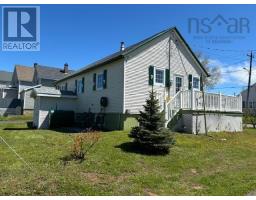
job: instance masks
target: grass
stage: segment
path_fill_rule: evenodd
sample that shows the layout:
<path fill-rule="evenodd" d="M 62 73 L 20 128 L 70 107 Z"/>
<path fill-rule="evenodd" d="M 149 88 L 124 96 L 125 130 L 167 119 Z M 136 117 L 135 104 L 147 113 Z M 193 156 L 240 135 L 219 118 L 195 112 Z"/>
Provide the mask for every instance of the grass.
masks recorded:
<path fill-rule="evenodd" d="M 28 114 L 24 115 L 16 115 L 4 116 L 0 116 L 0 121 L 18 121 L 16 120 L 24 121 L 22 120 L 27 121 L 32 120 L 32 114 Z"/>
<path fill-rule="evenodd" d="M 0 141 L 0 195 L 245 195 L 256 190 L 256 130 L 247 129 L 242 133 L 226 133 L 210 134 L 210 136 L 199 136 L 184 134 L 176 134 L 176 144 L 171 150 L 170 154 L 166 156 L 150 156 L 133 152 L 132 146 L 126 132 L 118 131 L 102 133 L 100 141 L 92 148 L 84 162 L 80 163 L 73 161 L 64 164 L 62 158 L 68 155 L 73 141 L 74 134 L 68 134 L 47 130 L 25 130 L 25 124 L 0 124 L 0 135 L 34 168 L 31 171 Z"/>

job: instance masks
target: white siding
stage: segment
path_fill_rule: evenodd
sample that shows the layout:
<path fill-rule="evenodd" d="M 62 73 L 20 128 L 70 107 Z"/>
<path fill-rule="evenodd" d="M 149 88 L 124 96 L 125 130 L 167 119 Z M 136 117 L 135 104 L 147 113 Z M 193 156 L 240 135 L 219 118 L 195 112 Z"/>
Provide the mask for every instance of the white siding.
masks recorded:
<path fill-rule="evenodd" d="M 27 90 L 29 91 L 22 92 L 20 96 L 20 97 L 23 101 L 23 109 L 26 110 L 30 110 L 34 109 L 34 98 L 33 98 L 30 96 L 32 91 L 33 90 Z"/>
<path fill-rule="evenodd" d="M 34 100 L 34 104 L 33 119 L 33 126 L 34 126 L 38 128 L 39 128 L 39 119 L 40 115 L 39 117 L 40 105 L 40 97 L 38 97 Z"/>
<path fill-rule="evenodd" d="M 95 69 L 93 69 L 82 74 L 64 81 L 59 83 L 58 86 L 65 87 L 66 82 L 68 85 L 68 90 L 75 91 L 75 80 L 80 80 L 84 77 L 85 81 L 84 86 L 84 93 L 77 93 L 78 97 L 77 102 L 78 112 L 88 112 L 89 110 L 92 112 L 97 113 L 101 111 L 100 100 L 101 97 L 107 97 L 109 103 L 104 112 L 113 113 L 122 113 L 123 111 L 123 71 L 123 59 L 121 59 L 116 61 L 109 64 L 104 65 Z M 98 90 L 94 91 L 93 88 L 93 73 L 102 73 L 106 69 L 107 71 L 107 89 Z"/>
<path fill-rule="evenodd" d="M 149 92 L 151 88 L 148 83 L 148 67 L 151 65 L 161 69 L 168 69 L 169 51 L 169 40 L 170 32 L 160 37 L 141 47 L 133 52 L 126 58 L 125 67 L 125 106 L 124 110 L 128 110 L 132 113 L 137 113 L 144 108 L 141 106 L 144 105 Z M 184 89 L 188 89 L 188 75 L 191 74 L 195 76 L 199 77 L 202 72 L 195 62 L 192 57 L 184 47 L 180 40 L 175 35 L 171 35 L 171 55 L 170 64 L 171 62 L 170 75 L 171 73 L 170 79 L 174 80 L 174 75 L 180 75 L 184 77 Z M 164 100 L 167 93 L 166 87 L 154 86 L 155 91 L 157 92 L 159 97 Z M 175 88 L 175 80 L 170 89 L 170 95 L 173 96 Z"/>
<path fill-rule="evenodd" d="M 76 101 L 77 99 L 70 98 L 66 98 L 46 97 L 37 97 L 35 101 L 34 107 L 33 122 L 34 126 L 38 128 L 49 128 L 49 111 L 57 109 L 57 110 L 76 111 Z"/>

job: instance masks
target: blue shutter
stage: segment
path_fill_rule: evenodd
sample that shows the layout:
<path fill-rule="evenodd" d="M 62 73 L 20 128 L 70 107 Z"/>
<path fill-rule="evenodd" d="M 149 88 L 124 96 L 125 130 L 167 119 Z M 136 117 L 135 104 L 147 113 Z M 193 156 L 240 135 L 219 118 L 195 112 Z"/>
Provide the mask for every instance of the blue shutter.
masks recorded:
<path fill-rule="evenodd" d="M 77 95 L 77 80 L 75 80 L 75 92 Z"/>
<path fill-rule="evenodd" d="M 188 89 L 191 90 L 192 88 L 192 74 L 189 74 L 188 77 Z"/>
<path fill-rule="evenodd" d="M 84 76 L 82 79 L 82 93 L 84 93 Z"/>
<path fill-rule="evenodd" d="M 154 83 L 154 66 L 149 66 L 149 70 L 148 68 L 149 74 L 148 72 L 149 78 L 148 76 L 149 80 L 149 85 L 153 85 Z"/>
<path fill-rule="evenodd" d="M 94 73 L 93 76 L 93 90 L 96 90 L 96 73 Z"/>

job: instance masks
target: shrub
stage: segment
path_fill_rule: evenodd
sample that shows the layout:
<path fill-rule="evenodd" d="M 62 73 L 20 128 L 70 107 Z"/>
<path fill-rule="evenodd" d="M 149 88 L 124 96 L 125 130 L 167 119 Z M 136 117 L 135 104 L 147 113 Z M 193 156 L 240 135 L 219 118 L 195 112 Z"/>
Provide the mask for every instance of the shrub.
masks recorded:
<path fill-rule="evenodd" d="M 74 138 L 74 142 L 72 146 L 72 150 L 71 157 L 76 160 L 84 160 L 85 158 L 85 156 L 93 146 L 97 143 L 100 138 L 100 134 L 97 132 L 90 132 L 88 133 L 83 133 L 77 134 Z"/>
<path fill-rule="evenodd" d="M 164 114 L 159 111 L 160 109 L 158 101 L 155 96 L 155 92 L 153 90 L 149 95 L 149 99 L 146 100 L 146 105 L 144 105 L 144 113 L 142 110 L 138 119 L 139 123 L 139 126 L 132 129 L 129 135 L 129 137 L 134 138 L 134 142 L 138 143 L 140 145 L 148 151 L 148 152 L 164 154 L 169 152 L 169 148 L 175 143 L 175 141 L 171 134 L 169 130 L 164 128 L 164 119 L 163 115 Z"/>
<path fill-rule="evenodd" d="M 28 121 L 27 123 L 27 127 L 30 129 L 34 129 L 35 128 L 32 121 Z"/>
<path fill-rule="evenodd" d="M 253 112 L 249 113 L 246 113 L 243 117 L 243 123 L 246 124 L 252 124 L 254 129 L 255 127 L 256 129 L 256 114 Z"/>

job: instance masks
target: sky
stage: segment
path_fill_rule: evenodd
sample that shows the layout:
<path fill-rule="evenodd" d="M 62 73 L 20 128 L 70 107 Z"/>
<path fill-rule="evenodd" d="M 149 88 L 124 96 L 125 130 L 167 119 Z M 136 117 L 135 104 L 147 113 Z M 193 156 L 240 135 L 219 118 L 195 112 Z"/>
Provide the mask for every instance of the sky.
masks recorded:
<path fill-rule="evenodd" d="M 67 62 L 72 69 L 76 70 L 90 63 L 119 50 L 120 42 L 124 41 L 126 46 L 131 45 L 167 28 L 176 26 L 194 52 L 201 52 L 209 61 L 211 67 L 219 66 L 222 76 L 218 84 L 209 91 L 230 94 L 237 94 L 247 85 L 248 79 L 248 71 L 244 69 L 249 67 L 249 58 L 247 55 L 250 50 L 256 50 L 256 20 L 255 16 L 256 5 L 40 5 L 40 40 L 41 46 L 39 52 L 12 52 L 0 51 L 0 70 L 13 71 L 14 65 L 19 64 L 31 66 L 36 62 L 42 65 L 61 67 Z M 256 63 L 253 59 L 252 83 L 256 82 Z M 234 31 L 227 31 L 227 27 L 229 28 Z M 2 38 L 2 31 L 0 31 L 0 38 Z M 2 19 L 2 12 L 0 16 Z"/>

